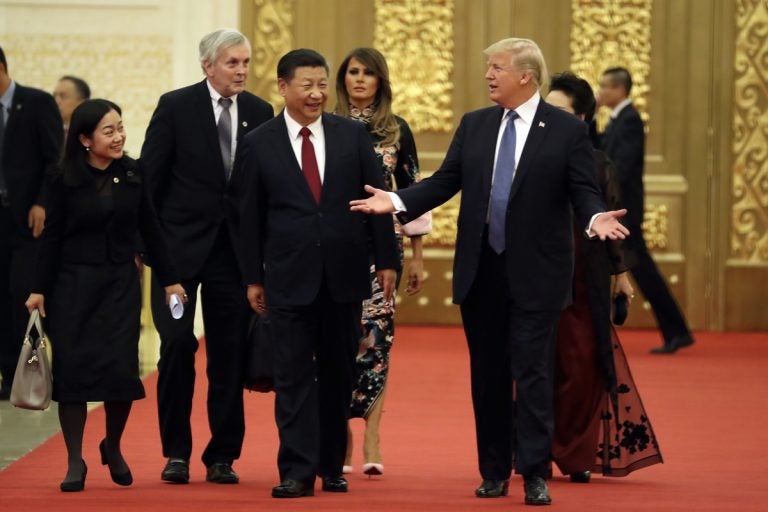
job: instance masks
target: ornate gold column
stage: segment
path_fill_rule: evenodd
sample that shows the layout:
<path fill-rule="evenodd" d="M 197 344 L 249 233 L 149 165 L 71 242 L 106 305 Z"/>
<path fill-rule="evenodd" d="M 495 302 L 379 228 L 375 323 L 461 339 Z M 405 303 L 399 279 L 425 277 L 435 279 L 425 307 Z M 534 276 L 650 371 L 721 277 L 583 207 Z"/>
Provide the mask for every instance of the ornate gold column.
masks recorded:
<path fill-rule="evenodd" d="M 735 80 L 732 127 L 733 131 L 732 222 L 730 258 L 734 260 L 753 263 L 768 264 L 768 113 L 768 88 L 768 32 L 765 27 L 768 22 L 768 3 L 764 0 L 738 0 L 736 4 L 736 24 L 737 32 L 734 58 Z"/>
<path fill-rule="evenodd" d="M 275 70 L 280 57 L 292 49 L 293 45 L 294 0 L 244 0 L 241 4 L 241 22 L 244 32 L 251 42 L 252 46 L 252 57 L 248 89 L 255 94 L 270 102 L 275 110 L 282 109 L 283 101 L 277 91 Z"/>
<path fill-rule="evenodd" d="M 633 103 L 640 112 L 647 129 L 649 121 L 648 106 L 649 81 L 651 54 L 651 26 L 652 0 L 572 0 L 571 59 L 571 68 L 573 72 L 586 79 L 596 88 L 603 70 L 610 67 L 621 66 L 629 70 L 633 77 L 632 95 Z M 604 108 L 599 117 L 602 126 L 610 113 Z"/>

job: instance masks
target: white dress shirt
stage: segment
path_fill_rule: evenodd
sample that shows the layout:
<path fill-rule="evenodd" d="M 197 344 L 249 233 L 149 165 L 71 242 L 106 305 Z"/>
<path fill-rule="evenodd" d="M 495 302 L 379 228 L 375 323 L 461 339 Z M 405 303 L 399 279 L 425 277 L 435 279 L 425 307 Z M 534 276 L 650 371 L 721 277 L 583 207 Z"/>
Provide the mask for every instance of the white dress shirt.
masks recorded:
<path fill-rule="evenodd" d="M 311 131 L 310 140 L 314 146 L 314 150 L 320 176 L 321 183 L 325 182 L 324 181 L 325 155 L 326 157 L 324 131 L 322 123 L 322 115 L 317 120 L 306 126 Z M 288 113 L 286 108 L 283 113 L 285 120 L 291 145 L 300 168 L 302 164 L 302 148 L 303 138 L 299 133 L 303 125 L 296 122 Z"/>

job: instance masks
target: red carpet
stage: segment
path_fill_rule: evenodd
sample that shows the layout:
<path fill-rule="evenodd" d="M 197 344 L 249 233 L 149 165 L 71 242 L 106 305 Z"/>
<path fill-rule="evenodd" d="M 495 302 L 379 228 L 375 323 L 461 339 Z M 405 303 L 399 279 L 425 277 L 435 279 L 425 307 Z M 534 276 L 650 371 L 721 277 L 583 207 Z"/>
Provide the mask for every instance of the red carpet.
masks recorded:
<path fill-rule="evenodd" d="M 85 493 L 62 494 L 57 487 L 65 472 L 65 449 L 60 434 L 0 473 L 0 511 L 184 511 L 223 510 L 232 512 L 264 510 L 339 511 L 485 511 L 523 509 L 521 478 L 514 477 L 508 498 L 481 500 L 472 495 L 480 479 L 477 474 L 466 348 L 460 328 L 398 327 L 382 433 L 386 475 L 372 480 L 359 473 L 362 421 L 354 421 L 357 474 L 350 475 L 350 494 L 317 493 L 314 498 L 275 501 L 269 494 L 276 482 L 276 431 L 272 415 L 273 394 L 246 394 L 248 432 L 242 457 L 235 465 L 243 483 L 231 487 L 204 483 L 204 467 L 198 458 L 208 434 L 204 411 L 204 388 L 201 381 L 193 414 L 196 444 L 192 467 L 192 483 L 185 486 L 166 485 L 158 479 L 162 468 L 154 396 L 155 376 L 146 379 L 149 398 L 135 404 L 124 439 L 124 452 L 136 479 L 132 488 L 120 488 L 110 481 L 107 469 L 99 464 L 97 447 L 105 428 L 102 408 L 90 413 L 85 439 L 85 455 L 89 468 Z M 555 507 L 565 512 L 615 508 L 622 511 L 768 511 L 768 427 L 768 334 L 698 333 L 696 345 L 673 356 L 651 356 L 647 350 L 659 343 L 659 334 L 649 331 L 621 332 L 627 354 L 666 462 L 615 480 L 596 476 L 589 485 L 573 484 L 558 476 L 550 484 Z"/>

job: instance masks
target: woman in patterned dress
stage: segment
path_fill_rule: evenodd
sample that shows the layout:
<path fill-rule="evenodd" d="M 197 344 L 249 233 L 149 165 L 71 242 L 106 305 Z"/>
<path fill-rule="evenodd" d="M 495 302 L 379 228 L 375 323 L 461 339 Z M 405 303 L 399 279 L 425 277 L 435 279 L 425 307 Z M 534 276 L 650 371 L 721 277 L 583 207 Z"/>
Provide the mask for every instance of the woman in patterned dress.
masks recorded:
<path fill-rule="evenodd" d="M 413 136 L 407 122 L 391 112 L 392 94 L 386 60 L 380 52 L 372 48 L 357 48 L 348 54 L 338 70 L 336 83 L 337 99 L 336 114 L 365 123 L 380 162 L 386 183 L 390 190 L 405 188 L 416 182 L 419 176 L 418 160 Z M 382 412 L 388 372 L 390 351 L 393 342 L 395 302 L 384 301 L 372 264 L 371 269 L 372 298 L 364 301 L 362 323 L 363 329 L 357 361 L 357 380 L 352 398 L 350 416 L 364 418 L 366 422 L 363 449 L 363 473 L 370 475 L 382 475 L 384 469 L 379 447 L 379 425 Z M 413 295 L 420 291 L 423 283 L 422 236 L 431 230 L 431 216 L 427 215 L 403 226 L 394 221 L 402 263 L 403 257 L 403 236 L 410 236 L 412 257 L 408 272 L 406 294 Z M 347 454 L 344 467 L 345 473 L 352 472 L 351 460 L 353 448 L 352 432 L 348 429 Z"/>

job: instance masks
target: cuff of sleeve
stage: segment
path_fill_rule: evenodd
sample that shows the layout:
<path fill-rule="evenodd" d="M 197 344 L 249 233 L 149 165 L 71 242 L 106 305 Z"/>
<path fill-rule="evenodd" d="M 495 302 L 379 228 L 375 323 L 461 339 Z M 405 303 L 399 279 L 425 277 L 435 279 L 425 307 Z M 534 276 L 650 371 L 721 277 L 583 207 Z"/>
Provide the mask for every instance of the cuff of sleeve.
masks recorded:
<path fill-rule="evenodd" d="M 408 210 L 402 200 L 396 193 L 392 192 L 387 192 L 392 202 L 395 209 L 395 214 L 405 212 Z"/>
<path fill-rule="evenodd" d="M 591 239 L 595 238 L 597 235 L 592 231 L 592 227 L 595 221 L 603 212 L 599 212 L 592 216 L 586 230 L 585 231 L 586 236 Z"/>

